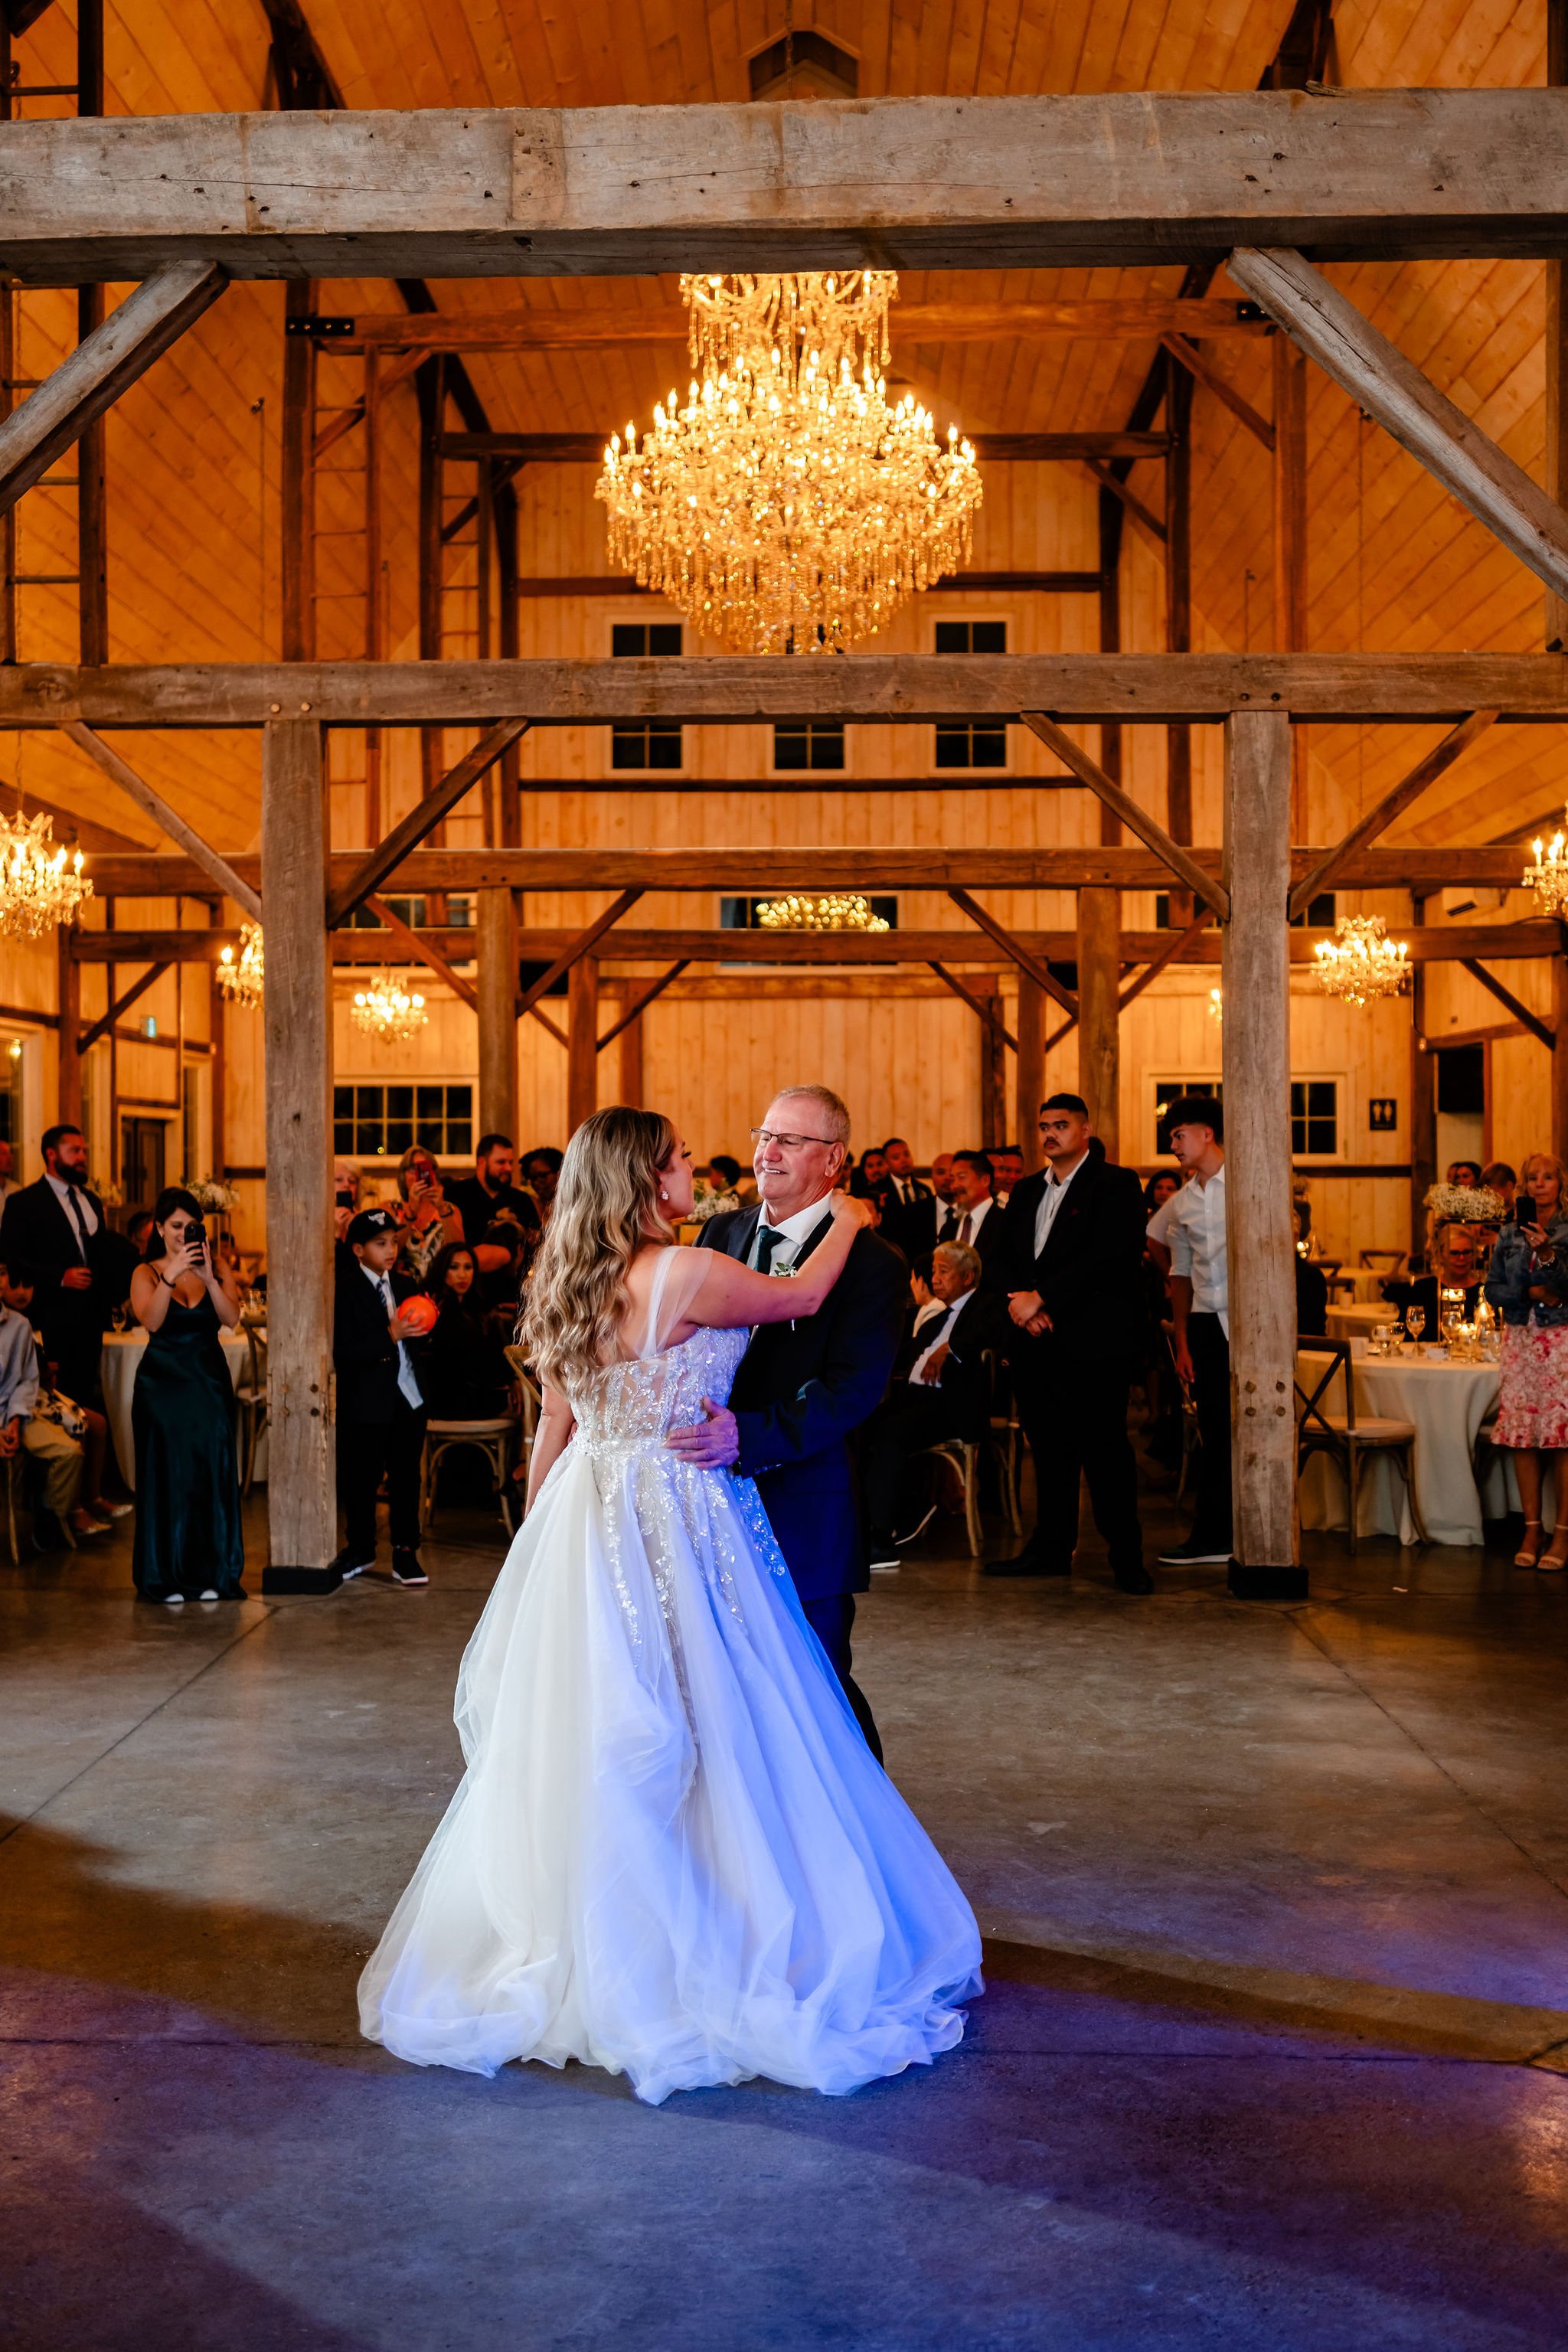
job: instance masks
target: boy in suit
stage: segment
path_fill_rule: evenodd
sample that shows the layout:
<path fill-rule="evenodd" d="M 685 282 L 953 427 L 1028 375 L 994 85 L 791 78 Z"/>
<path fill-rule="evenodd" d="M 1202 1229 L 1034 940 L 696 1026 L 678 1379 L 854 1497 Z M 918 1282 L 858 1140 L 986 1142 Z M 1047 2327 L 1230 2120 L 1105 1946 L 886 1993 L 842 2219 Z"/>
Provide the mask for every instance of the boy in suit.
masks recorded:
<path fill-rule="evenodd" d="M 337 1484 L 345 1519 L 345 1543 L 336 1563 L 345 1582 L 374 1565 L 377 1554 L 376 1498 L 384 1475 L 388 1487 L 393 1580 L 399 1585 L 424 1586 L 429 1580 L 418 1559 L 420 1474 L 426 1410 L 408 1344 L 417 1341 L 415 1327 L 403 1317 L 403 1305 L 418 1286 L 394 1269 L 405 1230 L 392 1211 L 374 1209 L 358 1213 L 346 1228 L 347 1256 L 339 1255 L 333 1352 L 337 1374 Z"/>

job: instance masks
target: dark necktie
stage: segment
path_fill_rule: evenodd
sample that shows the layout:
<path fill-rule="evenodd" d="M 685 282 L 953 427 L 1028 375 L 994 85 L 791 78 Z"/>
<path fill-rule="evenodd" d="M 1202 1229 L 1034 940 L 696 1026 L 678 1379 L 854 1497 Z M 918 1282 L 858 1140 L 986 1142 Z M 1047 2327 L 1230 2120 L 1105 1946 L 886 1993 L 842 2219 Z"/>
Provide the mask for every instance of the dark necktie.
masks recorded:
<path fill-rule="evenodd" d="M 757 1232 L 757 1270 L 764 1274 L 770 1273 L 772 1257 L 775 1248 L 784 1238 L 780 1231 L 764 1223 L 758 1225 Z"/>
<path fill-rule="evenodd" d="M 81 1209 L 74 1187 L 68 1187 L 67 1199 L 77 1230 L 82 1260 L 85 1265 L 88 1261 L 88 1249 L 89 1236 Z"/>

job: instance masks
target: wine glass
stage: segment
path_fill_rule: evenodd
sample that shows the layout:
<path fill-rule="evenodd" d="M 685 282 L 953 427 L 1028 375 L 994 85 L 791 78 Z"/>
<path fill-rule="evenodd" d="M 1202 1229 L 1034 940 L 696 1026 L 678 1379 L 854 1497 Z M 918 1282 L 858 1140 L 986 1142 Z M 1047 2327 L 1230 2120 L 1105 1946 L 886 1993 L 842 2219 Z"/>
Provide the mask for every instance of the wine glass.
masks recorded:
<path fill-rule="evenodd" d="M 127 1313 L 123 1305 L 117 1305 L 111 1310 L 110 1319 L 112 1330 L 118 1335 L 123 1335 L 127 1328 Z"/>
<path fill-rule="evenodd" d="M 1419 1306 L 1410 1305 L 1405 1311 L 1405 1320 L 1407 1332 L 1412 1344 L 1419 1342 L 1426 1325 L 1425 1309 Z"/>

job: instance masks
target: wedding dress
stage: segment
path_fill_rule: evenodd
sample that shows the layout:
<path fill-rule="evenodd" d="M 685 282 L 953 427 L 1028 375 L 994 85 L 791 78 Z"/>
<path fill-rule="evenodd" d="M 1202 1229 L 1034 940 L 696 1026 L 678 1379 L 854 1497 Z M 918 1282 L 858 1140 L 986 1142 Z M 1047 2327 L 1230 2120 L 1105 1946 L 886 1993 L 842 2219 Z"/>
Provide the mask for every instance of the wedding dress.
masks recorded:
<path fill-rule="evenodd" d="M 660 1257 L 643 1348 L 570 1386 L 576 1433 L 550 1469 L 462 1660 L 455 1713 L 468 1769 L 360 1981 L 362 2029 L 405 2060 L 490 2074 L 511 2059 L 576 2060 L 626 2074 L 640 2099 L 756 2076 L 837 2095 L 930 2059 L 962 2037 L 962 1999 L 981 1990 L 979 1935 L 969 1906 L 924 1832 L 872 1756 L 798 1601 L 752 1482 L 683 1463 L 662 1440 L 727 1396 L 748 1332 L 702 1328 L 672 1348 L 657 1341 L 682 1319 L 707 1274 L 707 1252 L 670 1248 Z"/>

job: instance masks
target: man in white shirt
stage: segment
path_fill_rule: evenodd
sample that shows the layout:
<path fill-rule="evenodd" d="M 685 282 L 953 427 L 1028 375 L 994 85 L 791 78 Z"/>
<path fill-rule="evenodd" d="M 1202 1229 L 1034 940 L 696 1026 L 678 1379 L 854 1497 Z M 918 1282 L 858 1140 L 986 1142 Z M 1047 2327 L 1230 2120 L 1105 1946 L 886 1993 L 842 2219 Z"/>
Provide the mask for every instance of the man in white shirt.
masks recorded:
<path fill-rule="evenodd" d="M 1230 1559 L 1232 1544 L 1230 1360 L 1228 1339 L 1228 1287 L 1222 1106 L 1206 1096 L 1187 1096 L 1172 1104 L 1168 1114 L 1171 1151 L 1190 1179 L 1154 1219 L 1171 1253 L 1171 1288 L 1177 1374 L 1194 1389 L 1201 1440 L 1194 1522 L 1187 1539 L 1161 1555 L 1162 1565 L 1226 1564 Z"/>

